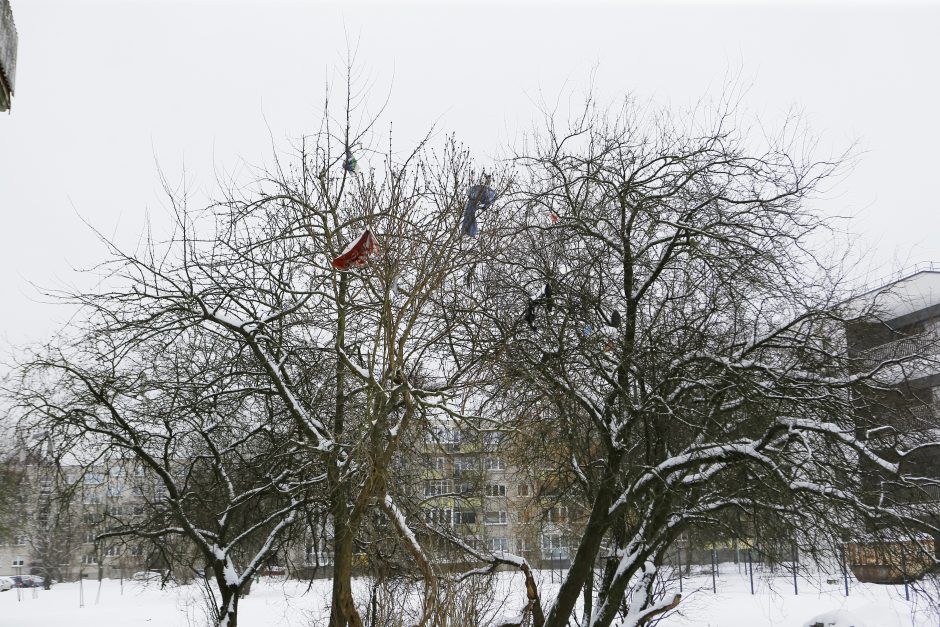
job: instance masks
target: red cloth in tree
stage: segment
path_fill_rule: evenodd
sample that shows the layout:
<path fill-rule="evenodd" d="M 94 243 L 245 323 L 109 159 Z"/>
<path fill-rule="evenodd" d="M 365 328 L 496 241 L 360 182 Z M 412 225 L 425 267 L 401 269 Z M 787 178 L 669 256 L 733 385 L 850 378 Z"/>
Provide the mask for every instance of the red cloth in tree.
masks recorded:
<path fill-rule="evenodd" d="M 379 243 L 368 227 L 355 241 L 351 242 L 341 254 L 332 260 L 332 266 L 337 269 L 343 271 L 364 266 L 368 261 L 370 257 L 379 253 Z"/>

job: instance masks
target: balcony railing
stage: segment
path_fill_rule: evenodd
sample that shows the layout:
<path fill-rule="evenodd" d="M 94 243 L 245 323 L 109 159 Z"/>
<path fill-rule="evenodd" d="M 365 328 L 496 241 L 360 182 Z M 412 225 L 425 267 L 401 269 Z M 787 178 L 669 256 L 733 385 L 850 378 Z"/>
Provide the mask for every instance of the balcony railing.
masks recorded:
<path fill-rule="evenodd" d="M 934 332 L 925 332 L 920 334 L 907 337 L 883 344 L 861 352 L 860 357 L 865 368 L 870 368 L 886 361 L 899 360 L 916 356 L 929 356 L 936 353 L 940 339 Z"/>
<path fill-rule="evenodd" d="M 940 417 L 940 406 L 933 404 L 928 404 L 926 405 L 917 405 L 909 407 L 908 409 L 915 418 L 925 423 L 936 423 L 938 415 Z"/>

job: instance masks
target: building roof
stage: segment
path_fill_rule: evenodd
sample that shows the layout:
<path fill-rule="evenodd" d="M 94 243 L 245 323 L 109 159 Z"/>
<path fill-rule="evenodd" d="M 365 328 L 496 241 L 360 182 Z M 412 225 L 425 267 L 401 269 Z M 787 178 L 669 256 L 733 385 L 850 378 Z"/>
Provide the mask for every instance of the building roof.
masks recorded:
<path fill-rule="evenodd" d="M 940 266 L 932 263 L 916 267 L 911 271 L 853 298 L 849 303 L 850 308 L 858 312 L 859 317 L 875 316 L 886 321 L 893 320 L 940 305 Z"/>

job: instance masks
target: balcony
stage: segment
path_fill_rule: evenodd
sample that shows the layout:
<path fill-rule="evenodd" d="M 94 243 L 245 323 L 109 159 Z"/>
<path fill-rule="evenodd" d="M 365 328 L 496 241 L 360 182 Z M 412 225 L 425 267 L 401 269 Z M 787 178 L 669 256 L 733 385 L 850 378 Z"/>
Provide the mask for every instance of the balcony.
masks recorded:
<path fill-rule="evenodd" d="M 862 369 L 871 369 L 884 362 L 908 359 L 914 357 L 930 357 L 937 354 L 940 340 L 936 333 L 930 331 L 906 337 L 859 352 L 858 358 Z"/>
<path fill-rule="evenodd" d="M 919 422 L 930 424 L 936 424 L 940 415 L 940 407 L 936 404 L 929 404 L 925 405 L 917 405 L 909 407 L 908 410 Z"/>
<path fill-rule="evenodd" d="M 877 450 L 907 449 L 933 442 L 940 442 L 940 404 L 925 404 L 911 406 L 894 410 L 890 413 L 878 415 L 884 426 L 867 431 L 868 442 Z"/>
<path fill-rule="evenodd" d="M 9 110 L 15 87 L 15 75 L 17 55 L 18 37 L 14 22 L 9 0 L 0 0 L 0 111 Z"/>

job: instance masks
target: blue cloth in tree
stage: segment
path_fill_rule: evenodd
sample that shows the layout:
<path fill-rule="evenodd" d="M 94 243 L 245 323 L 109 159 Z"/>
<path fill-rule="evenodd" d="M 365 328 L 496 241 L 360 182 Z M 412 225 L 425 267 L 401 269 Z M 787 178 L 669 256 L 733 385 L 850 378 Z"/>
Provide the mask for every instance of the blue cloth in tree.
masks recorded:
<path fill-rule="evenodd" d="M 357 161 L 353 155 L 351 149 L 347 148 L 346 151 L 346 157 L 343 164 L 344 169 L 348 172 L 353 173 L 357 172 L 358 166 Z"/>
<path fill-rule="evenodd" d="M 478 230 L 476 219 L 477 212 L 485 210 L 492 205 L 496 197 L 496 193 L 491 187 L 484 185 L 475 185 L 470 187 L 463 217 L 462 230 L 463 233 L 472 237 L 476 237 Z"/>

